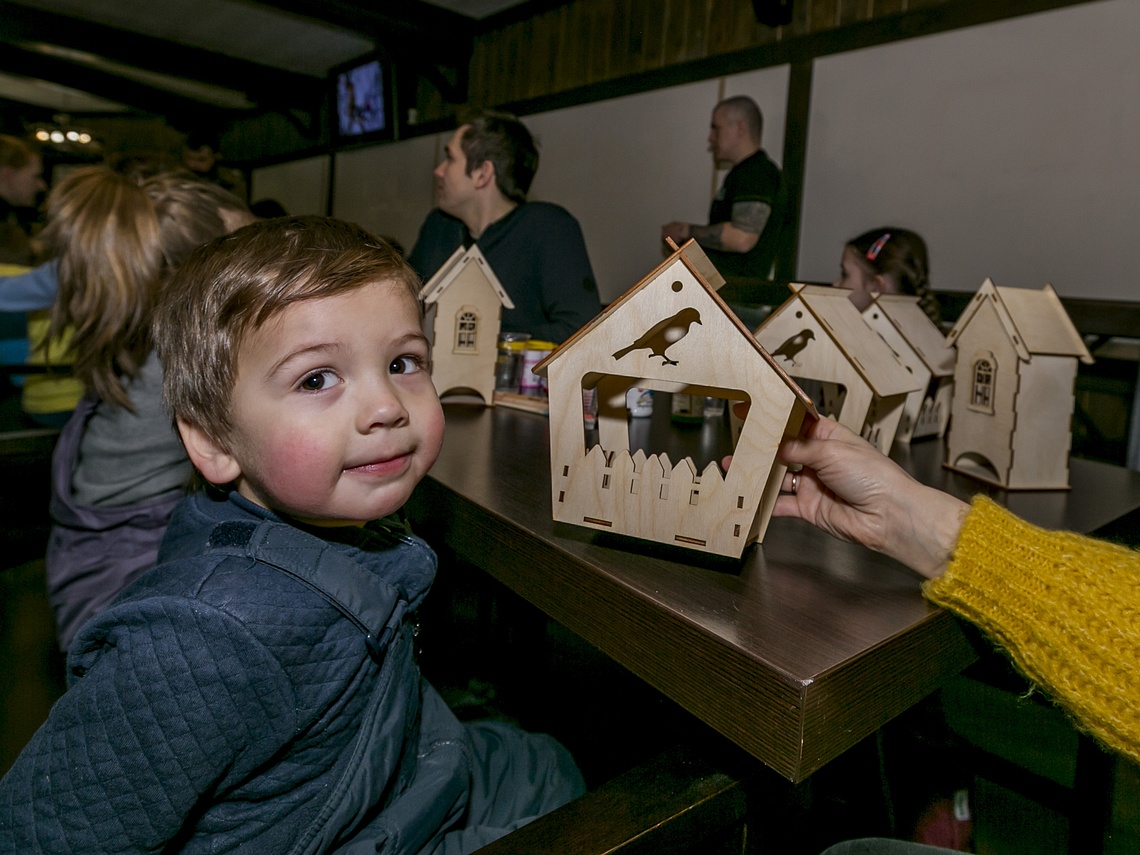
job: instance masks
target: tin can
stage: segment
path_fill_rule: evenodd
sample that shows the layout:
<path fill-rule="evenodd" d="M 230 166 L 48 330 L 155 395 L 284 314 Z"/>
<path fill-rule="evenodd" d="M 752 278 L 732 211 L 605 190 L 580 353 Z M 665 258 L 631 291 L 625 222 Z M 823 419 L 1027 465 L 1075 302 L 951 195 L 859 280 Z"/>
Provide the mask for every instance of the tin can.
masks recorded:
<path fill-rule="evenodd" d="M 704 396 L 674 393 L 672 397 L 671 408 L 671 418 L 674 422 L 687 423 L 702 422 L 704 410 Z"/>
<path fill-rule="evenodd" d="M 532 394 L 546 389 L 546 378 L 540 376 L 533 373 L 533 368 L 540 362 L 548 356 L 555 346 L 552 342 L 536 340 L 528 340 L 523 353 L 521 374 L 519 378 L 519 388 L 520 392 Z"/>

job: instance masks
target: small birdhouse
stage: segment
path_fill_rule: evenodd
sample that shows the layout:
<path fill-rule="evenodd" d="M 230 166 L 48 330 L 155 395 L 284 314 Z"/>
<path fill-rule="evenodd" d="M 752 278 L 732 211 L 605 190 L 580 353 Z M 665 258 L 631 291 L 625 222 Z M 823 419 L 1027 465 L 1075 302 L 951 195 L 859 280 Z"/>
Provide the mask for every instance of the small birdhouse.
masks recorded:
<path fill-rule="evenodd" d="M 921 383 L 908 371 L 882 337 L 866 323 L 844 290 L 826 286 L 816 286 L 793 283 L 791 297 L 773 311 L 757 329 L 754 335 L 777 363 L 814 397 L 817 409 L 860 434 L 884 453 L 888 453 L 902 419 L 907 395 L 922 388 Z"/>
<path fill-rule="evenodd" d="M 863 313 L 864 320 L 876 330 L 921 387 L 907 395 L 895 441 L 905 442 L 924 437 L 939 437 L 944 435 L 950 415 L 953 391 L 955 351 L 947 345 L 943 334 L 921 307 L 917 296 L 897 294 L 876 294 Z"/>
<path fill-rule="evenodd" d="M 1069 485 L 1069 457 L 1078 360 L 1090 364 L 1093 360 L 1051 285 L 1039 290 L 999 287 L 987 278 L 945 339 L 957 352 L 952 415 L 947 442 L 946 467 L 1007 489 L 1067 489 Z"/>
<path fill-rule="evenodd" d="M 432 378 L 440 397 L 476 396 L 489 406 L 493 401 L 495 364 L 502 308 L 513 309 L 514 305 L 478 247 L 473 244 L 468 250 L 460 246 L 422 288 L 420 297 L 425 307 L 425 331 L 432 344 Z"/>
<path fill-rule="evenodd" d="M 746 545 L 762 539 L 785 472 L 775 455 L 782 437 L 797 434 L 804 418 L 817 416 L 810 400 L 768 355 L 715 292 L 723 281 L 695 241 L 689 241 L 534 369 L 548 378 L 551 439 L 552 502 L 554 519 L 603 531 L 619 533 L 715 554 L 738 557 Z M 751 404 L 736 442 L 731 468 L 724 474 L 715 460 L 699 471 L 689 457 L 673 463 L 666 454 L 631 452 L 629 415 L 625 407 L 626 393 L 632 386 Z M 596 390 L 599 428 L 588 444 L 582 416 L 583 391 Z"/>

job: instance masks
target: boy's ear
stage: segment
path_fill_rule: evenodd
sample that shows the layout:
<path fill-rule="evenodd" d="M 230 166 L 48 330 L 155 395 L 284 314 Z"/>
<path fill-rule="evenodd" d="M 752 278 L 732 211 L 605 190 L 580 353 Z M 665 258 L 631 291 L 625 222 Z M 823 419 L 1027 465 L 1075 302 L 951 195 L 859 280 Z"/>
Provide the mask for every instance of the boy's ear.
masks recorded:
<path fill-rule="evenodd" d="M 217 485 L 235 482 L 242 472 L 235 458 L 225 449 L 216 443 L 207 433 L 197 426 L 178 418 L 177 423 L 179 432 L 191 462 L 208 482 Z"/>

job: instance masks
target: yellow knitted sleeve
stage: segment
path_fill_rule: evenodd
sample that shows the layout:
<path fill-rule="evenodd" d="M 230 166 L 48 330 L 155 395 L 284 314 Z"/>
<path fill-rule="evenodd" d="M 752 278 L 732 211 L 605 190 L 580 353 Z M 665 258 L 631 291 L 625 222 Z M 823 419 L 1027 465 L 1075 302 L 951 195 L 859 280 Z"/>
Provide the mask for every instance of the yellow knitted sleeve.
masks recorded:
<path fill-rule="evenodd" d="M 947 573 L 923 586 L 928 598 L 974 622 L 1006 650 L 1026 675 L 1050 693 L 1086 729 L 1106 745 L 1140 763 L 1140 552 L 1071 533 L 1046 531 L 1019 519 L 986 497 L 976 497 L 967 516 Z"/>

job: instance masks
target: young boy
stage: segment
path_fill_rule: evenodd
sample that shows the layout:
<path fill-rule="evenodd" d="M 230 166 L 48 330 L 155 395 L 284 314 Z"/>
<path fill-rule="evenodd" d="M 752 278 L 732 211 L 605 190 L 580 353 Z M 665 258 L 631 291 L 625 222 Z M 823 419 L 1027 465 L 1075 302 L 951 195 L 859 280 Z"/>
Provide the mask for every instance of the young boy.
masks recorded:
<path fill-rule="evenodd" d="M 433 580 L 437 560 L 427 545 L 383 518 L 398 510 L 437 457 L 443 434 L 443 415 L 428 372 L 429 350 L 421 329 L 416 276 L 388 245 L 344 221 L 305 217 L 257 223 L 197 250 L 168 285 L 154 335 L 165 375 L 164 394 L 194 466 L 216 489 L 191 494 L 175 512 L 158 564 L 81 630 L 69 654 L 70 687 L 0 785 L 0 851 L 466 853 L 582 793 L 582 780 L 567 753 L 555 741 L 494 723 L 463 725 L 455 719 L 414 663 L 412 617 Z"/>

